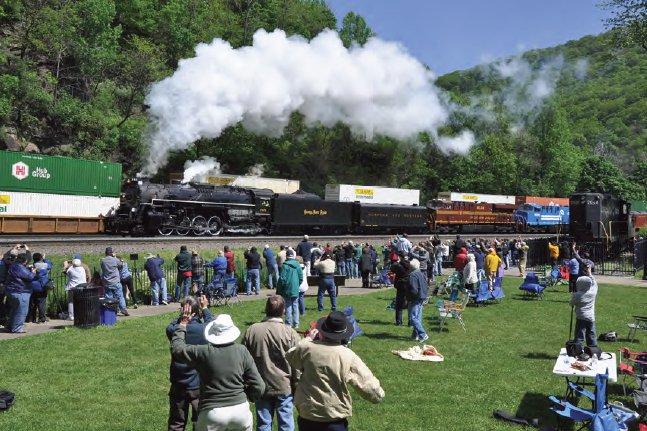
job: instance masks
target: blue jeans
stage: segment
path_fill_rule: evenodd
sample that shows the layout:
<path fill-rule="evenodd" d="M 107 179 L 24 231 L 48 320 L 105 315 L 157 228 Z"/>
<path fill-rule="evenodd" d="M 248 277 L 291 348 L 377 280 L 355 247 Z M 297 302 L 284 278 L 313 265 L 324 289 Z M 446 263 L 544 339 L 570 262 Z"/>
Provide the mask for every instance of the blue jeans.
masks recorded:
<path fill-rule="evenodd" d="M 298 301 L 298 305 L 299 313 L 300 315 L 304 315 L 306 311 L 305 302 L 305 292 L 300 292 L 299 294 Z"/>
<path fill-rule="evenodd" d="M 251 295 L 252 283 L 254 283 L 254 292 L 259 295 L 260 287 L 260 269 L 247 269 L 246 290 L 246 294 Z"/>
<path fill-rule="evenodd" d="M 151 282 L 151 301 L 152 305 L 158 305 L 160 300 L 160 289 L 161 291 L 161 301 L 168 301 L 167 294 L 167 286 L 166 279 L 162 277 L 162 279 Z"/>
<path fill-rule="evenodd" d="M 408 309 L 411 322 L 413 328 L 412 337 L 419 339 L 425 337 L 426 333 L 422 325 L 422 318 L 423 300 L 419 299 L 409 301 Z"/>
<path fill-rule="evenodd" d="M 267 396 L 260 399 L 255 402 L 257 417 L 257 431 L 271 431 L 273 417 L 276 411 L 278 426 L 278 431 L 294 431 L 293 406 L 293 397 L 290 393 L 286 395 Z"/>
<path fill-rule="evenodd" d="M 346 272 L 346 276 L 349 278 L 356 278 L 356 274 L 357 268 L 353 259 L 347 259 L 345 260 Z"/>
<path fill-rule="evenodd" d="M 284 297 L 285 303 L 285 323 L 290 326 L 295 327 L 299 326 L 299 316 L 298 301 L 298 297 L 288 298 Z"/>
<path fill-rule="evenodd" d="M 434 275 L 438 276 L 441 275 L 442 275 L 442 265 L 443 259 L 441 255 L 440 257 L 436 257 L 435 261 L 434 262 L 434 266 L 433 271 L 434 269 Z"/>
<path fill-rule="evenodd" d="M 177 301 L 189 295 L 192 278 L 184 276 L 182 273 L 178 273 L 176 282 L 174 298 Z M 182 287 L 182 296 L 180 296 L 180 287 Z"/>
<path fill-rule="evenodd" d="M 122 312 L 126 310 L 126 304 L 125 299 L 123 295 L 123 289 L 121 283 L 118 283 L 107 286 L 105 289 L 105 299 L 118 299 L 119 303 L 119 307 Z"/>
<path fill-rule="evenodd" d="M 22 332 L 26 317 L 27 317 L 31 293 L 8 293 L 7 296 L 9 313 L 8 311 L 8 318 L 7 327 L 10 332 Z"/>
<path fill-rule="evenodd" d="M 191 283 L 197 285 L 198 290 L 202 290 L 202 288 L 204 285 L 204 275 L 198 276 L 193 275 L 191 279 Z"/>
<path fill-rule="evenodd" d="M 346 265 L 345 260 L 342 260 L 338 262 L 338 271 L 339 275 L 346 276 Z"/>
<path fill-rule="evenodd" d="M 276 263 L 272 265 L 268 265 L 268 285 L 270 289 L 274 289 L 275 284 L 278 284 L 279 276 L 278 266 Z"/>
<path fill-rule="evenodd" d="M 327 276 L 329 277 L 321 277 L 318 289 L 317 298 L 317 302 L 318 310 L 321 311 L 323 310 L 323 301 L 324 293 L 327 292 L 330 298 L 331 304 L 331 310 L 336 310 L 336 289 L 333 277 Z"/>
<path fill-rule="evenodd" d="M 581 345 L 586 339 L 586 345 L 592 347 L 597 346 L 597 342 L 595 322 L 580 319 L 576 319 L 575 330 L 575 340 L 580 342 Z"/>

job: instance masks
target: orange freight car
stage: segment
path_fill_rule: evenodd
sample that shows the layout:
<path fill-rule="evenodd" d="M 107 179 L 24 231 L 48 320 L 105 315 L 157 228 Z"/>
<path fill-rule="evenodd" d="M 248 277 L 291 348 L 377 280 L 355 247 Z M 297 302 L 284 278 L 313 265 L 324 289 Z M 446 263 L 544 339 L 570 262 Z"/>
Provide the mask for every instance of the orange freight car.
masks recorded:
<path fill-rule="evenodd" d="M 514 228 L 514 218 L 512 213 L 508 207 L 495 204 L 463 202 L 450 202 L 435 200 L 428 203 L 429 213 L 429 227 L 434 232 L 457 232 L 480 231 L 490 230 L 511 232 Z"/>

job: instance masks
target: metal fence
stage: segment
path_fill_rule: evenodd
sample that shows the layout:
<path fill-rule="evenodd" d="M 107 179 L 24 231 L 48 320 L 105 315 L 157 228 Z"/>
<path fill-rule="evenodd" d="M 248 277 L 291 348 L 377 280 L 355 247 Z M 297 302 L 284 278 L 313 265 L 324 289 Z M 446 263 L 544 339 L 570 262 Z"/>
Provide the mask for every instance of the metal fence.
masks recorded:
<path fill-rule="evenodd" d="M 48 315 L 58 317 L 60 312 L 67 312 L 67 293 L 65 289 L 67 278 L 64 274 L 52 274 L 51 279 L 55 287 L 49 292 L 48 299 Z M 133 285 L 135 292 L 136 299 L 138 304 L 151 304 L 151 293 L 150 282 L 146 272 L 143 267 L 138 267 L 135 265 L 129 268 L 132 275 Z M 162 266 L 167 281 L 168 295 L 172 297 L 174 292 L 177 274 L 177 268 L 175 264 L 171 264 Z M 236 275 L 239 285 L 239 289 L 243 287 L 246 279 L 246 272 L 244 260 L 236 260 Z M 212 280 L 214 272 L 212 268 L 205 267 L 204 284 L 208 283 Z M 266 286 L 268 277 L 266 268 L 261 269 L 261 284 Z M 98 272 L 96 268 L 92 268 L 92 273 Z M 128 302 L 132 304 L 132 297 Z"/>
<path fill-rule="evenodd" d="M 642 279 L 647 281 L 647 238 L 644 238 L 635 242 L 633 250 L 634 250 L 633 260 L 634 270 L 637 271 L 643 271 Z"/>
<path fill-rule="evenodd" d="M 633 244 L 629 244 L 609 246 L 605 242 L 585 243 L 578 243 L 577 247 L 581 256 L 587 254 L 589 259 L 594 262 L 596 274 L 618 276 L 634 276 L 644 262 L 644 255 L 647 245 L 644 240 Z M 556 238 L 544 238 L 526 241 L 529 247 L 527 263 L 527 270 L 540 271 L 551 263 L 548 247 L 548 242 L 556 243 Z M 560 261 L 570 258 L 572 241 L 561 241 L 558 243 L 560 250 Z"/>

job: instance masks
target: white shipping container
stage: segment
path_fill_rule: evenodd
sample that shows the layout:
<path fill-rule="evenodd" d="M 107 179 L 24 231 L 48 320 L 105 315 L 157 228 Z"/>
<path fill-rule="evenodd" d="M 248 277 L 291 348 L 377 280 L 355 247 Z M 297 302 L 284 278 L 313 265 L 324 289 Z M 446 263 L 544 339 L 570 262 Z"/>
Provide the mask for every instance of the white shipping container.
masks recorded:
<path fill-rule="evenodd" d="M 117 209 L 121 200 L 117 197 L 104 197 L 50 194 L 40 193 L 8 192 L 0 191 L 0 216 L 24 216 L 57 217 L 71 217 L 94 218 L 107 215 L 112 209 Z"/>
<path fill-rule="evenodd" d="M 420 195 L 420 191 L 415 189 L 402 189 L 373 186 L 347 185 L 343 184 L 335 185 L 327 184 L 325 190 L 325 200 L 341 202 L 353 202 L 357 201 L 366 203 L 383 204 L 412 205 L 419 205 Z"/>
<path fill-rule="evenodd" d="M 443 201 L 464 202 L 489 203 L 492 204 L 509 204 L 516 205 L 515 200 L 517 198 L 513 195 L 496 195 L 472 193 L 454 192 L 440 192 L 438 195 L 438 199 Z"/>
<path fill-rule="evenodd" d="M 228 185 L 251 188 L 265 189 L 269 189 L 276 193 L 285 193 L 290 194 L 300 190 L 300 181 L 296 180 L 292 180 L 275 178 L 269 178 L 254 176 L 245 176 L 221 174 L 222 175 L 212 175 L 208 176 L 206 182 L 210 184 L 221 185 Z"/>

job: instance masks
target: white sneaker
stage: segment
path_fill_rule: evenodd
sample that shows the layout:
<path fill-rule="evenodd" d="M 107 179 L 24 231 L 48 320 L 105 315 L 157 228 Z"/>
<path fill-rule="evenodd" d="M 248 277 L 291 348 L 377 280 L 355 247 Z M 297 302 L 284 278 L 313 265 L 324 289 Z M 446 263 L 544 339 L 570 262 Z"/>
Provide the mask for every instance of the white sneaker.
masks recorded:
<path fill-rule="evenodd" d="M 169 302 L 165 301 L 160 302 L 164 305 L 168 305 L 168 303 Z"/>
<path fill-rule="evenodd" d="M 420 339 L 419 340 L 420 343 L 424 343 L 425 341 L 429 339 L 429 338 L 428 334 L 426 334 Z"/>

